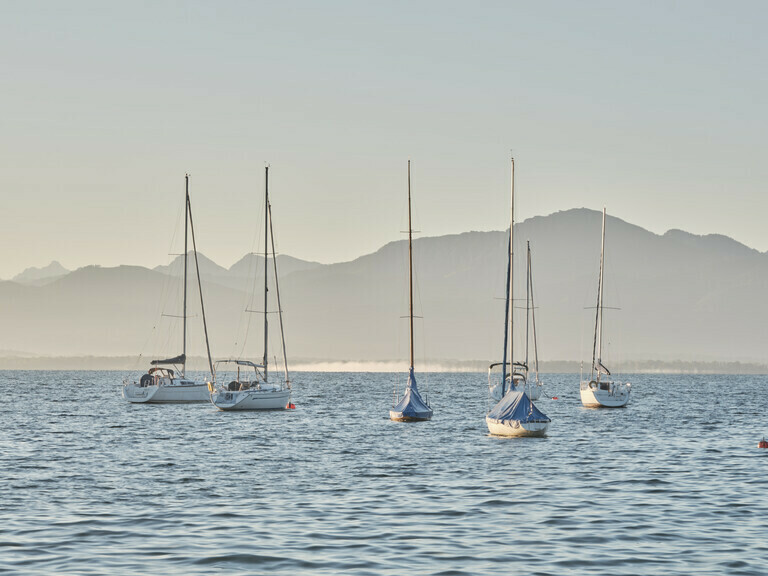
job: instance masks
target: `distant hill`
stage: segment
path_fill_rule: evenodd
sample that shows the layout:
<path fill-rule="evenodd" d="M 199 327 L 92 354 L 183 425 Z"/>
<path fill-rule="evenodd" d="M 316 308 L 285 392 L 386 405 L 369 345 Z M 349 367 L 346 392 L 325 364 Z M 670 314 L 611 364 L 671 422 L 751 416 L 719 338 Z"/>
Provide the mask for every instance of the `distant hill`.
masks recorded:
<path fill-rule="evenodd" d="M 41 285 L 49 282 L 70 272 L 55 260 L 46 266 L 41 268 L 31 267 L 26 269 L 21 273 L 15 276 L 12 281 L 22 284 Z"/>
<path fill-rule="evenodd" d="M 763 300 L 768 288 L 768 256 L 721 235 L 698 236 L 674 229 L 660 236 L 609 215 L 606 234 L 604 363 L 616 370 L 653 359 L 662 362 L 716 363 L 735 362 L 765 364 L 767 335 Z M 81 268 L 40 286 L 0 281 L 0 349 L 50 356 L 159 356 L 181 352 L 181 258 L 169 265 L 152 270 L 134 266 Z M 279 256 L 280 284 L 289 357 L 329 361 L 407 361 L 407 273 L 407 241 L 396 241 L 353 261 L 326 265 Z M 501 356 L 507 231 L 496 231 L 421 238 L 414 241 L 417 304 L 416 357 L 449 363 L 496 360 Z M 516 298 L 524 298 L 525 241 L 531 240 L 540 359 L 547 361 L 590 362 L 600 249 L 600 211 L 575 209 L 529 219 L 516 226 Z M 260 290 L 263 259 L 249 254 L 227 270 L 199 254 L 210 339 L 214 356 L 262 356 L 262 299 Z M 204 356 L 204 343 L 196 282 L 190 282 L 188 355 Z M 517 300 L 516 326 L 524 327 L 524 300 Z M 271 330 L 278 326 L 277 315 L 269 314 Z M 515 349 L 525 349 L 519 330 Z M 270 292 L 270 309 L 275 311 L 274 288 Z M 271 342 L 278 343 L 277 333 L 271 333 Z"/>
<path fill-rule="evenodd" d="M 251 290 L 251 284 L 260 278 L 263 283 L 264 257 L 256 254 L 247 254 L 228 269 L 220 266 L 199 252 L 198 259 L 202 279 L 239 290 Z M 284 255 L 277 255 L 278 271 L 281 277 L 285 276 L 297 271 L 308 270 L 322 265 L 318 263 L 306 261 Z M 168 266 L 157 266 L 153 270 L 175 277 L 183 277 L 184 256 L 177 256 Z M 195 274 L 195 263 L 194 254 L 189 252 L 188 274 Z M 272 274 L 272 259 L 269 263 L 269 273 Z"/>

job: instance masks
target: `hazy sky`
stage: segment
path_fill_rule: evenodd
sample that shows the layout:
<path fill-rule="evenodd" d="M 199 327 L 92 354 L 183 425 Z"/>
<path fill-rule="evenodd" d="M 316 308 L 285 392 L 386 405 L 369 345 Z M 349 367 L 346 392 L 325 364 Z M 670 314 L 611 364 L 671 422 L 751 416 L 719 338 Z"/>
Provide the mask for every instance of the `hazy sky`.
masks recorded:
<path fill-rule="evenodd" d="M 281 252 L 323 263 L 351 259 L 400 237 L 405 222 L 406 160 L 412 158 L 414 202 L 418 228 L 427 235 L 505 228 L 508 221 L 508 151 L 516 155 L 519 218 L 576 207 L 608 207 L 609 213 L 659 233 L 675 227 L 699 234 L 720 232 L 761 250 L 768 250 L 767 127 L 768 4 L 764 2 L 202 2 L 45 2 L 0 0 L 0 279 L 57 258 L 65 266 L 165 263 L 182 209 L 184 173 L 189 171 L 199 250 L 227 267 L 252 248 L 263 194 L 263 165 L 269 161 L 277 242 Z"/>

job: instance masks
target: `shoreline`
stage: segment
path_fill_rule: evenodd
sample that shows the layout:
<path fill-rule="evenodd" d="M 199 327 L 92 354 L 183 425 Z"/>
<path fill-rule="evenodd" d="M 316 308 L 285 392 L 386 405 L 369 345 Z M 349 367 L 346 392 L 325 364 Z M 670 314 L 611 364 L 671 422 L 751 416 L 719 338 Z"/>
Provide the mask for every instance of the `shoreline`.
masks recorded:
<path fill-rule="evenodd" d="M 98 371 L 145 371 L 149 366 L 149 358 L 122 356 L 26 356 L 0 356 L 0 370 L 70 371 L 75 370 Z M 718 361 L 708 362 L 686 361 L 635 360 L 612 364 L 614 374 L 735 374 L 768 375 L 768 364 L 733 361 Z M 343 372 L 397 373 L 406 370 L 408 360 L 350 361 L 301 358 L 289 362 L 290 372 Z M 454 360 L 423 360 L 416 363 L 418 371 L 424 373 L 486 373 L 489 361 L 479 360 L 458 361 Z M 541 361 L 539 370 L 543 374 L 580 373 L 582 364 L 578 361 L 556 361 Z M 205 358 L 191 357 L 187 365 L 189 371 L 208 371 L 208 366 Z"/>

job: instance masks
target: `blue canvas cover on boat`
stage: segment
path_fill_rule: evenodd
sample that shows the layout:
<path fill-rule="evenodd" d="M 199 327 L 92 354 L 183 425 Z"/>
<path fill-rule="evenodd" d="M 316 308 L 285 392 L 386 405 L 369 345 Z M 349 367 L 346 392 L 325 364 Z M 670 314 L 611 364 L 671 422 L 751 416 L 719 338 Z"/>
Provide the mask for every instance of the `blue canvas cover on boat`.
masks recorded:
<path fill-rule="evenodd" d="M 408 418 L 425 420 L 431 418 L 433 411 L 423 400 L 419 394 L 413 370 L 414 369 L 410 369 L 408 383 L 403 398 L 391 409 L 390 414 L 392 418 Z"/>
<path fill-rule="evenodd" d="M 512 389 L 498 402 L 488 414 L 487 417 L 499 421 L 515 421 L 524 423 L 531 422 L 552 422 L 549 418 L 537 408 L 525 393 Z"/>

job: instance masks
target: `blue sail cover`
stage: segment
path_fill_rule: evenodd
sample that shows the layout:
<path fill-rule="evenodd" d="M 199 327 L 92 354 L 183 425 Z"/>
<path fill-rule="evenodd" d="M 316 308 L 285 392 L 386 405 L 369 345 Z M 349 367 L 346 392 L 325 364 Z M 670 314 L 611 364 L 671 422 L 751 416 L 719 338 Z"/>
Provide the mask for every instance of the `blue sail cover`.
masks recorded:
<path fill-rule="evenodd" d="M 499 401 L 487 415 L 488 418 L 499 421 L 514 421 L 522 423 L 526 423 L 543 422 L 548 423 L 552 421 L 537 408 L 524 392 L 512 389 Z"/>
<path fill-rule="evenodd" d="M 409 377 L 404 396 L 390 411 L 390 415 L 391 419 L 429 420 L 433 413 L 432 409 L 425 403 L 419 394 L 414 374 L 412 367 L 409 372 Z"/>

